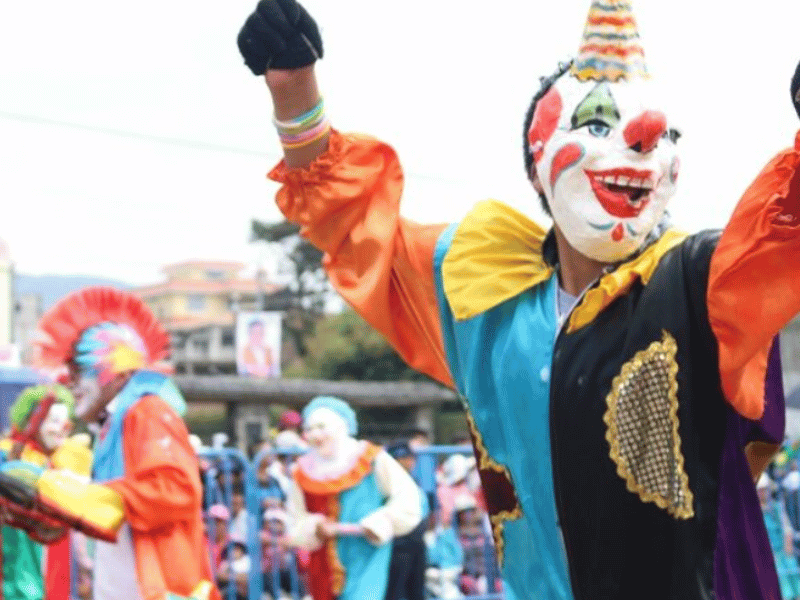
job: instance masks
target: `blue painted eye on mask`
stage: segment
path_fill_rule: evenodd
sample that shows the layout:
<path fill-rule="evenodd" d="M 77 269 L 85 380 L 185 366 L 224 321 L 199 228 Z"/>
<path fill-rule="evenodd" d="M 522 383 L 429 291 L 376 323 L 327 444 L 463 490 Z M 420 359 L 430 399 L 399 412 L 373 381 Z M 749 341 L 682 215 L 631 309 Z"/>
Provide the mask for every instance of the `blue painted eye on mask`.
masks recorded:
<path fill-rule="evenodd" d="M 589 133 L 595 137 L 602 138 L 607 138 L 611 131 L 611 127 L 603 122 L 598 120 L 599 121 L 592 121 L 586 124 L 586 127 Z"/>

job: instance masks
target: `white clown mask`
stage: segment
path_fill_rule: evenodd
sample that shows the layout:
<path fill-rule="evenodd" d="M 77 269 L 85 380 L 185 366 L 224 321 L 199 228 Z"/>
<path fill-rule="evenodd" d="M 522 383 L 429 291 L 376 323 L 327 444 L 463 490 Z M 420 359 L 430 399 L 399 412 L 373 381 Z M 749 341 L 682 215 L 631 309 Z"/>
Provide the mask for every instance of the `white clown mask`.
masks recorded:
<path fill-rule="evenodd" d="M 69 409 L 65 403 L 57 402 L 51 406 L 39 429 L 39 435 L 41 443 L 45 449 L 52 452 L 59 448 L 67 438 L 72 428 L 72 424 L 69 413 Z"/>
<path fill-rule="evenodd" d="M 667 203 L 674 193 L 679 167 L 676 145 L 677 132 L 669 127 L 665 112 L 654 102 L 650 82 L 643 79 L 615 82 L 589 80 L 581 81 L 568 74 L 560 78 L 538 103 L 528 137 L 534 157 L 535 169 L 555 222 L 573 248 L 585 256 L 604 263 L 617 262 L 634 253 L 663 216 Z"/>
<path fill-rule="evenodd" d="M 322 458 L 328 460 L 334 459 L 349 439 L 347 423 L 339 414 L 327 407 L 321 407 L 314 410 L 305 418 L 303 425 L 303 436 L 311 448 L 315 452 Z"/>

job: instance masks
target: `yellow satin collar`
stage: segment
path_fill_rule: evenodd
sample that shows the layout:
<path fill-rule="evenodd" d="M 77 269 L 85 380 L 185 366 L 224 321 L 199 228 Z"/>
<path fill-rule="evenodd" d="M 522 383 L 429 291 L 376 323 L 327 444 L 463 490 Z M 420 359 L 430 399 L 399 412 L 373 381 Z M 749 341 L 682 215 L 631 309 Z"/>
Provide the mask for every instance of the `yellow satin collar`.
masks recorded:
<path fill-rule="evenodd" d="M 553 270 L 545 262 L 542 256 L 542 245 L 546 232 L 523 214 L 498 201 L 490 200 L 477 204 L 459 224 L 442 265 L 442 274 L 444 291 L 456 320 L 465 320 L 482 313 L 549 278 Z"/>
<path fill-rule="evenodd" d="M 487 311 L 550 278 L 554 269 L 543 260 L 542 247 L 546 232 L 525 215 L 498 201 L 488 200 L 478 204 L 460 223 L 442 265 L 442 276 L 445 295 L 456 320 L 465 320 Z M 663 255 L 686 238 L 686 234 L 669 230 L 642 253 L 601 278 L 597 286 L 588 291 L 571 315 L 567 331 L 572 332 L 588 324 L 615 299 L 629 290 L 637 278 L 646 285 Z"/>

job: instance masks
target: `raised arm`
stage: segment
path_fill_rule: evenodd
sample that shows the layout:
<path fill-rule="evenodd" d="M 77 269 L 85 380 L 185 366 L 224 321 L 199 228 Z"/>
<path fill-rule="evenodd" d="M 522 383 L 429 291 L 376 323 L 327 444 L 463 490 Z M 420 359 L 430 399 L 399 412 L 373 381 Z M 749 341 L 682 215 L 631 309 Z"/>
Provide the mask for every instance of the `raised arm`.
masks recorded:
<path fill-rule="evenodd" d="M 344 135 L 330 128 L 314 74 L 314 62 L 322 56 L 322 43 L 315 22 L 295 0 L 262 0 L 239 33 L 238 44 L 248 66 L 255 75 L 264 75 L 274 103 L 275 121 L 285 158 L 269 175 L 283 185 L 277 196 L 277 204 L 287 219 L 301 225 L 301 233 L 325 253 L 324 266 L 334 287 L 371 325 L 380 331 L 411 366 L 450 386 L 451 377 L 445 360 L 434 285 L 433 258 L 435 244 L 445 225 L 421 226 L 398 215 L 404 177 L 394 150 L 386 144 L 366 136 Z"/>
<path fill-rule="evenodd" d="M 329 133 L 323 107 L 321 119 L 312 112 L 321 100 L 314 71 L 314 62 L 323 56 L 322 42 L 316 23 L 301 5 L 294 0 L 261 0 L 242 28 L 237 41 L 246 64 L 255 75 L 264 76 L 272 97 L 274 110 L 274 121 L 280 133 L 287 168 L 306 167 L 327 149 Z M 304 121 L 298 118 L 311 112 L 311 117 Z M 313 128 L 321 126 L 321 130 L 313 136 Z M 301 138 L 291 142 L 292 136 Z"/>
<path fill-rule="evenodd" d="M 760 419 L 765 409 L 763 401 L 767 368 L 767 357 L 773 338 L 800 310 L 800 154 L 800 133 L 797 133 L 793 146 L 777 154 L 757 177 L 742 197 L 725 229 L 711 260 L 708 289 L 709 318 L 718 342 L 721 382 L 727 398 L 741 414 L 752 419 Z M 791 87 L 792 102 L 800 115 L 800 66 Z"/>

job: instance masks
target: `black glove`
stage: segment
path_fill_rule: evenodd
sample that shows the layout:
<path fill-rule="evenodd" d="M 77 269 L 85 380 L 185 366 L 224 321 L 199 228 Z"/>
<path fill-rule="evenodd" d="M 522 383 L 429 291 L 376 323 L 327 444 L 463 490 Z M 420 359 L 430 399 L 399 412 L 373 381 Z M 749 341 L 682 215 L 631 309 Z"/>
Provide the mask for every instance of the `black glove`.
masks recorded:
<path fill-rule="evenodd" d="M 303 7 L 294 0 L 261 0 L 254 13 L 249 16 L 242 28 L 237 39 L 239 49 L 248 67 L 257 76 L 263 75 L 267 69 L 294 69 L 310 65 L 323 56 L 322 40 L 316 23 Z"/>
<path fill-rule="evenodd" d="M 800 64 L 799 62 L 794 75 L 791 84 L 791 88 L 790 88 L 793 105 L 799 117 L 800 117 Z"/>

